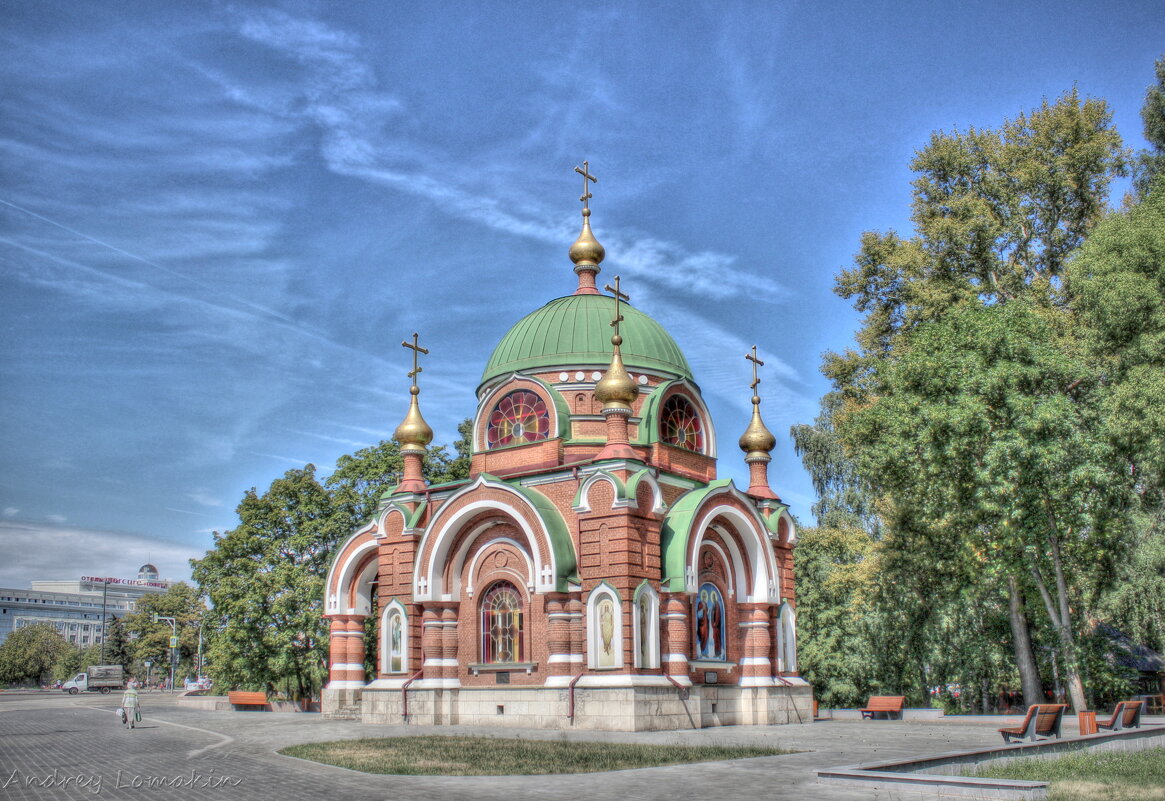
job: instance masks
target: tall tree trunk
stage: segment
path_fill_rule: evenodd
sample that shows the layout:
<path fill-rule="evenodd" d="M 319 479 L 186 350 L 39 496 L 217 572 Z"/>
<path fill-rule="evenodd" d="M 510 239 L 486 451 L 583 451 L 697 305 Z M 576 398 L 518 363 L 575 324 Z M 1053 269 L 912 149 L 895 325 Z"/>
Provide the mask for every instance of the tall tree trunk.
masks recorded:
<path fill-rule="evenodd" d="M 1070 618 L 1068 612 L 1066 584 L 1063 579 L 1058 542 L 1051 548 L 1057 577 L 1057 591 L 1060 598 L 1059 608 L 1043 580 L 1042 574 L 1037 564 L 1032 563 L 1030 567 L 1051 622 L 1058 635 L 1060 644 L 1066 683 L 1074 712 L 1087 711 L 1087 705 L 1078 665 L 1077 656 Z"/>
<path fill-rule="evenodd" d="M 1030 640 L 1029 627 L 1019 583 L 1014 575 L 1008 575 L 1009 618 L 1013 641 L 1014 656 L 1021 681 L 1021 688 L 1025 706 L 1041 703 L 1043 699 L 1042 686 Z"/>

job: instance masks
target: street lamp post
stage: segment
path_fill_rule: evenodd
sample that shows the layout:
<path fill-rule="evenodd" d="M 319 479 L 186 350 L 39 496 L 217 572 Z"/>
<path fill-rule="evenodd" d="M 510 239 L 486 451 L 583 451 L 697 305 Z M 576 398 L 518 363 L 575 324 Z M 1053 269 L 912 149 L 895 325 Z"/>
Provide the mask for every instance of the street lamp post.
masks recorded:
<path fill-rule="evenodd" d="M 174 691 L 174 673 L 175 669 L 174 660 L 177 645 L 176 620 L 174 617 L 161 616 L 156 614 L 153 616 L 155 622 L 162 621 L 167 622 L 171 625 L 172 631 L 170 642 L 171 646 L 170 663 L 170 674 L 169 681 L 171 695 Z"/>

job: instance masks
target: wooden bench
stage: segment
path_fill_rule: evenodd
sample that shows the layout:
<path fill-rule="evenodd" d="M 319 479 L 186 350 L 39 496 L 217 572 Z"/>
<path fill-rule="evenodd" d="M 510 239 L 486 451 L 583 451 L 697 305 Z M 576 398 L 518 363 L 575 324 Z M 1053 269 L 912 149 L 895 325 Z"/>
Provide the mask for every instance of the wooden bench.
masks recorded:
<path fill-rule="evenodd" d="M 264 692 L 241 691 L 228 691 L 228 700 L 231 705 L 237 707 L 268 707 L 269 703 Z"/>
<path fill-rule="evenodd" d="M 1122 701 L 1117 704 L 1110 719 L 1106 722 L 1098 721 L 1097 725 L 1099 729 L 1115 731 L 1133 728 L 1139 728 L 1141 715 L 1145 702 L 1141 700 L 1135 701 Z"/>
<path fill-rule="evenodd" d="M 1060 738 L 1063 714 L 1066 709 L 1066 704 L 1037 704 L 1030 706 L 1022 723 L 1016 727 L 1005 727 L 998 730 L 1006 743 L 1010 743 L 1012 739 L 1025 740 L 1033 742 L 1039 739 Z"/>
<path fill-rule="evenodd" d="M 885 715 L 886 719 L 893 719 L 896 715 L 897 719 L 902 719 L 905 696 L 870 696 L 866 708 L 859 709 L 863 719 L 869 718 L 874 719 L 879 715 Z"/>

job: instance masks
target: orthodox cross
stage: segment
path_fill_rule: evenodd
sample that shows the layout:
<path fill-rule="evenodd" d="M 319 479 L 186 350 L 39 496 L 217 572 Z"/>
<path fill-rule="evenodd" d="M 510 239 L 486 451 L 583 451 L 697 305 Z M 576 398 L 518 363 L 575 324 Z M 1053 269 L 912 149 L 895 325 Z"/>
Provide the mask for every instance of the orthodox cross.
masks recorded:
<path fill-rule="evenodd" d="M 588 181 L 597 183 L 597 178 L 589 173 L 589 162 L 584 160 L 582 168 L 576 166 L 573 170 L 583 176 L 583 193 L 580 199 L 584 205 L 584 210 L 589 211 L 589 205 L 588 201 L 592 196 L 589 190 Z"/>
<path fill-rule="evenodd" d="M 753 345 L 750 353 L 745 355 L 745 358 L 753 363 L 752 368 L 753 379 L 750 387 L 756 395 L 757 393 L 756 389 L 760 382 L 757 370 L 757 366 L 763 366 L 764 362 L 757 357 L 757 347 Z"/>
<path fill-rule="evenodd" d="M 604 289 L 614 295 L 615 299 L 615 314 L 610 324 L 615 328 L 615 336 L 620 336 L 619 323 L 625 319 L 620 312 L 620 300 L 629 302 L 629 296 L 620 291 L 620 277 L 616 275 L 614 281 L 614 288 L 609 284 L 605 285 Z"/>
<path fill-rule="evenodd" d="M 413 342 L 402 341 L 402 346 L 412 350 L 413 368 L 407 375 L 412 379 L 412 385 L 416 387 L 417 383 L 416 376 L 424 369 L 418 365 L 418 360 L 419 354 L 429 354 L 429 350 L 418 345 L 419 334 L 414 332 L 413 337 Z"/>

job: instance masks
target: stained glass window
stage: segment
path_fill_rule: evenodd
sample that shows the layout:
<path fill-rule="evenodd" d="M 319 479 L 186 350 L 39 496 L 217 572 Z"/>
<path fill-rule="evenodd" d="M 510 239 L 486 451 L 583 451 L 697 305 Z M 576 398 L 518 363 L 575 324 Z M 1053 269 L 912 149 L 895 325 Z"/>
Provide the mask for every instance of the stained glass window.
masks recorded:
<path fill-rule="evenodd" d="M 704 447 L 704 437 L 700 418 L 691 403 L 681 395 L 673 395 L 665 402 L 661 413 L 660 432 L 662 442 L 696 452 L 702 452 Z"/>
<path fill-rule="evenodd" d="M 495 406 L 488 419 L 486 432 L 487 448 L 515 445 L 539 441 L 548 438 L 550 431 L 550 416 L 545 403 L 536 393 L 526 390 L 518 390 L 508 394 Z"/>
<path fill-rule="evenodd" d="M 522 622 L 521 599 L 516 589 L 507 582 L 498 582 L 489 589 L 482 599 L 482 662 L 487 663 L 511 663 L 520 661 L 522 654 Z"/>

